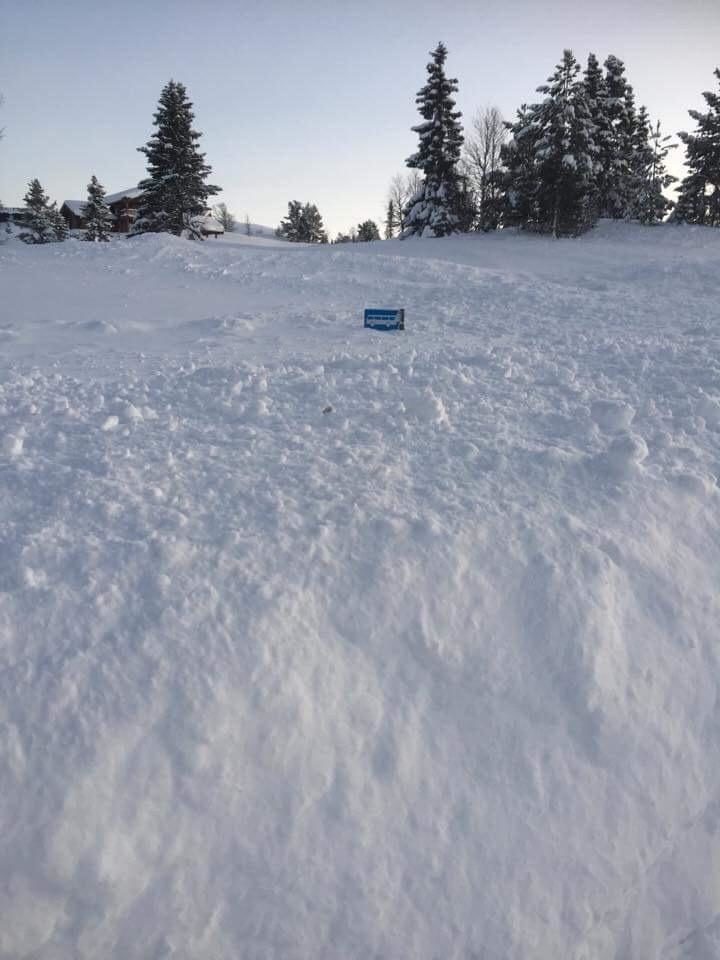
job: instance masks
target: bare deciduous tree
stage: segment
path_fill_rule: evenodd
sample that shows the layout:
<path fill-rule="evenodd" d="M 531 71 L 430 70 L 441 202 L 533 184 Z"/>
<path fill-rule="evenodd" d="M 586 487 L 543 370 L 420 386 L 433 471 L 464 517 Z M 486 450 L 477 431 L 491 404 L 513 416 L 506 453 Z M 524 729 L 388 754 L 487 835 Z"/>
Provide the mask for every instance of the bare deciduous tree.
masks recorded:
<path fill-rule="evenodd" d="M 479 110 L 473 118 L 470 129 L 465 137 L 461 167 L 477 197 L 478 203 L 478 227 L 485 231 L 496 229 L 501 219 L 502 193 L 502 173 L 501 150 L 509 135 L 502 115 L 497 107 L 491 106 Z"/>
<path fill-rule="evenodd" d="M 223 227 L 226 232 L 231 232 L 235 230 L 236 224 L 235 217 L 229 210 L 227 206 L 223 201 L 213 207 L 213 216 Z"/>
<path fill-rule="evenodd" d="M 405 225 L 405 213 L 409 202 L 416 194 L 422 182 L 422 178 L 418 170 L 413 170 L 406 174 L 399 173 L 392 178 L 388 193 L 388 201 L 392 201 L 395 220 L 393 229 L 400 234 L 403 230 Z"/>

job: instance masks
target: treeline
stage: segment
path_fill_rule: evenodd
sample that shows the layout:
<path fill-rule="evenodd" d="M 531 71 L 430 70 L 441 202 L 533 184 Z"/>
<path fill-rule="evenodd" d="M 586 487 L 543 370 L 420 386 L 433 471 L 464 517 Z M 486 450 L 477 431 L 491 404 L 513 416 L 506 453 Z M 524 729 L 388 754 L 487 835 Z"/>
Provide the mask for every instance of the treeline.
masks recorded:
<path fill-rule="evenodd" d="M 689 174 L 681 183 L 676 205 L 663 192 L 676 180 L 666 170 L 666 159 L 673 146 L 643 105 L 638 107 L 622 61 L 610 54 L 601 66 L 595 54 L 590 54 L 584 72 L 569 49 L 545 84 L 537 88 L 543 99 L 520 107 L 513 121 L 505 122 L 495 107 L 481 112 L 474 119 L 469 136 L 464 135 L 454 97 L 459 83 L 445 74 L 447 51 L 442 43 L 432 52 L 427 81 L 416 96 L 422 122 L 411 129 L 418 134 L 418 150 L 405 162 L 413 172 L 409 178 L 395 177 L 387 203 L 385 236 L 440 236 L 471 230 L 487 231 L 512 226 L 557 236 L 575 236 L 585 231 L 601 217 L 655 224 L 667 218 L 679 222 L 720 225 L 720 95 L 704 92 L 709 112 L 689 111 L 697 126 L 694 134 L 678 134 L 686 146 Z"/>
<path fill-rule="evenodd" d="M 668 153 L 676 147 L 643 105 L 638 106 L 622 60 L 611 54 L 601 63 L 591 52 L 584 70 L 568 49 L 552 74 L 537 90 L 543 98 L 520 107 L 513 121 L 505 121 L 495 106 L 478 112 L 465 133 L 455 99 L 459 82 L 446 74 L 447 49 L 441 42 L 431 54 L 427 81 L 415 97 L 422 121 L 411 129 L 418 135 L 418 149 L 405 161 L 410 173 L 396 175 L 391 182 L 385 209 L 383 237 L 442 236 L 458 232 L 489 231 L 510 227 L 558 236 L 577 236 L 593 226 L 599 218 L 637 221 L 648 226 L 665 220 L 720 226 L 720 95 L 703 92 L 709 112 L 688 111 L 697 124 L 695 132 L 677 134 L 686 147 L 688 175 L 680 185 L 676 204 L 665 193 L 676 180 L 667 170 Z M 293 201 L 277 233 L 285 239 L 324 243 L 328 241 L 317 206 Z M 334 243 L 364 242 L 381 238 L 376 222 L 368 220 L 335 238 Z"/>
<path fill-rule="evenodd" d="M 653 224 L 668 218 L 674 222 L 720 226 L 720 93 L 703 92 L 708 111 L 689 111 L 696 130 L 677 134 L 686 148 L 687 175 L 680 184 L 676 204 L 664 194 L 675 179 L 667 172 L 666 159 L 673 146 L 643 105 L 638 107 L 622 61 L 610 54 L 602 64 L 590 53 L 584 71 L 568 49 L 545 84 L 537 88 L 543 99 L 520 106 L 513 121 L 505 122 L 495 107 L 477 114 L 466 135 L 456 106 L 457 80 L 446 76 L 447 49 L 441 42 L 431 54 L 427 80 L 416 96 L 421 121 L 411 129 L 418 135 L 418 149 L 405 161 L 410 173 L 394 177 L 388 194 L 383 234 L 386 238 L 420 236 L 442 237 L 453 233 L 513 227 L 560 236 L 578 236 L 602 217 Z M 200 133 L 194 129 L 192 105 L 183 84 L 172 80 L 163 88 L 154 118 L 155 133 L 140 150 L 147 159 L 147 177 L 137 185 L 143 193 L 131 233 L 164 232 L 202 239 L 201 220 L 209 211 L 209 199 L 221 190 L 207 181 L 212 171 L 199 147 Z M 37 179 L 32 179 L 26 195 L 26 228 L 20 237 L 30 244 L 64 240 L 68 225 Z M 276 234 L 292 242 L 328 243 L 328 236 L 316 205 L 293 200 Z M 93 175 L 83 209 L 84 240 L 107 241 L 113 223 L 103 187 Z M 367 219 L 347 233 L 338 234 L 334 243 L 367 242 L 381 238 L 377 223 Z M 233 229 L 234 218 L 224 203 L 214 209 L 226 229 Z M 713 73 L 720 82 L 720 68 Z"/>

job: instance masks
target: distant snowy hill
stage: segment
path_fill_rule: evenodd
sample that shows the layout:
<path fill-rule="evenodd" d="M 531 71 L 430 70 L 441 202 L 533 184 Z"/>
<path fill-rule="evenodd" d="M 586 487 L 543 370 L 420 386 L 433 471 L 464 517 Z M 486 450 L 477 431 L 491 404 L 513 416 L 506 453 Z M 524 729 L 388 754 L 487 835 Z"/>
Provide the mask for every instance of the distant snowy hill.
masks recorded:
<path fill-rule="evenodd" d="M 111 244 L 0 245 L 0 958 L 44 960 L 239 960 L 471 960 L 707 960 L 720 952 L 720 493 L 720 230 L 604 224 L 583 239 L 558 241 L 515 234 L 313 248 L 238 233 L 200 243 L 151 234 Z M 379 334 L 361 329 L 364 306 L 406 307 L 406 332 Z"/>
<path fill-rule="evenodd" d="M 278 239 L 276 236 L 276 227 L 271 227 L 259 224 L 251 223 L 249 236 L 267 239 Z M 234 239 L 243 236 L 248 237 L 247 228 L 247 224 L 240 219 L 236 224 L 235 230 L 231 232 Z"/>

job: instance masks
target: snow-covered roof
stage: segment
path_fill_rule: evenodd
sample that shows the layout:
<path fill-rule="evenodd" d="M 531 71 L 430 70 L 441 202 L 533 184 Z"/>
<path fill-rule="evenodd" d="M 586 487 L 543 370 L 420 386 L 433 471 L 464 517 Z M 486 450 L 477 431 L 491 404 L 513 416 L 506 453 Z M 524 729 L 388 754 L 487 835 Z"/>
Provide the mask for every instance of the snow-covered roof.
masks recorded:
<path fill-rule="evenodd" d="M 221 233 L 225 232 L 223 225 L 211 215 L 208 215 L 198 219 L 201 230 L 204 230 L 208 232 Z"/>
<path fill-rule="evenodd" d="M 105 200 L 107 204 L 111 204 L 123 199 L 135 199 L 141 196 L 145 192 L 138 187 L 134 187 L 106 196 Z"/>
<path fill-rule="evenodd" d="M 86 201 L 74 200 L 65 200 L 61 206 L 66 207 L 71 211 L 71 213 L 78 217 L 83 217 Z"/>

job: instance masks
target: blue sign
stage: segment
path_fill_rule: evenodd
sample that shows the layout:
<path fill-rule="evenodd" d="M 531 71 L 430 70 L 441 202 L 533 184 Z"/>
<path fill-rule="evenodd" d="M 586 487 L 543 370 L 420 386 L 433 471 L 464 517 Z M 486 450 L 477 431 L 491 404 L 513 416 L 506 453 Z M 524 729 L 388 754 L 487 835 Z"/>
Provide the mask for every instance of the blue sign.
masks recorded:
<path fill-rule="evenodd" d="M 364 327 L 367 328 L 386 331 L 391 330 L 404 330 L 404 309 L 365 309 L 364 314 Z"/>

